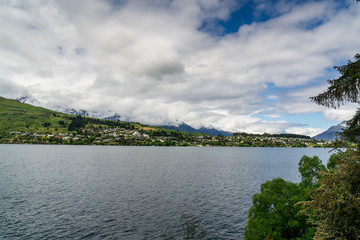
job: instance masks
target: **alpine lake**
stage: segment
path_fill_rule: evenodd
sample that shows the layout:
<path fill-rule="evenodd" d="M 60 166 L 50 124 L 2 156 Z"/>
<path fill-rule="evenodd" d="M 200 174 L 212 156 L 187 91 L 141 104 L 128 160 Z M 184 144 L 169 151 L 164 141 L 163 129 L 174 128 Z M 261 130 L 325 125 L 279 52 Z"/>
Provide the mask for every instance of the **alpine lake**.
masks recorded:
<path fill-rule="evenodd" d="M 142 147 L 53 145 L 10 145 L 2 144 L 0 150 L 0 239 L 163 239 L 165 233 L 179 234 L 181 213 L 196 217 L 206 233 L 206 239 L 243 239 L 249 209 L 252 205 L 252 195 L 259 192 L 261 184 L 268 180 L 280 177 L 291 182 L 299 182 L 298 163 L 303 155 L 313 156 L 317 155 L 325 164 L 331 154 L 330 149 L 318 148 L 268 148 L 212 147 Z"/>

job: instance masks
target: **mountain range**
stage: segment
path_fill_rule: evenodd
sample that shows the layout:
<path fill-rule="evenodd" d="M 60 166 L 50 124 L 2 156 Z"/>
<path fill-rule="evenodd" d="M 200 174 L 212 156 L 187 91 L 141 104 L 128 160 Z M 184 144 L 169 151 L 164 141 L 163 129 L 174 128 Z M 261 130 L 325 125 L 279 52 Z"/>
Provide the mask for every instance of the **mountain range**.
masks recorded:
<path fill-rule="evenodd" d="M 177 130 L 182 132 L 197 133 L 206 134 L 215 136 L 219 135 L 224 136 L 232 136 L 233 134 L 234 133 L 219 130 L 214 128 L 210 128 L 202 127 L 198 129 L 196 129 L 185 123 L 182 123 L 177 126 L 171 125 L 163 125 L 159 127 L 165 128 L 171 130 Z"/>
<path fill-rule="evenodd" d="M 214 128 L 210 128 L 202 127 L 198 129 L 196 129 L 189 125 L 185 123 L 182 123 L 177 126 L 173 125 L 161 125 L 157 127 L 159 127 L 171 130 L 177 130 L 182 132 L 206 134 L 215 136 L 219 135 L 224 136 L 230 136 L 234 135 L 230 132 L 222 131 Z M 104 114 L 93 112 L 89 112 L 85 110 L 68 109 L 64 109 L 58 108 L 57 111 L 73 115 L 79 115 L 85 117 L 91 117 L 109 120 L 120 121 L 122 120 L 120 114 L 112 112 L 107 113 L 109 114 Z"/>
<path fill-rule="evenodd" d="M 128 119 L 122 119 L 121 115 L 115 112 L 110 111 L 106 113 L 90 112 L 86 110 L 81 110 L 83 109 L 78 110 L 71 108 L 58 106 L 51 109 L 53 110 L 68 114 L 75 115 L 79 115 L 85 117 L 91 117 L 109 120 L 122 121 L 132 121 Z M 184 132 L 206 134 L 215 136 L 219 135 L 224 136 L 232 136 L 232 132 L 223 131 L 218 129 L 205 127 L 201 127 L 197 129 L 185 123 L 182 123 L 178 125 L 165 125 L 157 126 L 171 130 L 176 130 Z M 330 127 L 329 129 L 313 137 L 314 139 L 319 140 L 330 141 L 334 141 L 343 128 L 346 127 L 344 123 L 342 123 L 335 126 Z M 41 102 L 30 96 L 26 95 L 17 99 L 16 100 L 22 103 L 26 103 L 39 106 Z"/>
<path fill-rule="evenodd" d="M 106 113 L 90 112 L 86 110 L 70 108 L 65 106 L 54 106 L 56 107 L 51 107 L 51 110 L 64 113 L 67 114 L 85 117 L 90 117 L 108 120 L 113 120 L 118 121 L 123 120 L 121 121 L 126 121 L 126 119 L 121 119 L 121 117 L 118 113 L 110 111 Z M 25 95 L 21 97 L 16 99 L 15 100 L 19 102 L 24 103 L 30 104 L 36 106 L 41 106 L 41 104 L 38 100 L 33 97 L 29 95 Z"/>
<path fill-rule="evenodd" d="M 69 108 L 61 106 L 51 107 L 52 110 L 60 112 L 67 114 L 85 117 L 90 117 L 109 120 L 120 121 L 132 121 L 128 119 L 122 119 L 121 115 L 115 112 L 110 111 L 106 113 L 91 112 L 82 109 L 78 110 L 73 108 Z M 209 128 L 203 127 L 196 129 L 186 123 L 182 123 L 177 126 L 173 125 L 158 126 L 166 129 L 173 130 L 177 130 L 182 132 L 195 133 L 199 133 L 211 135 L 215 136 L 219 135 L 226 136 L 232 136 L 231 132 L 222 131 L 214 128 Z M 31 96 L 27 95 L 16 99 L 14 99 L 22 103 L 26 103 L 39 106 L 40 102 Z"/>

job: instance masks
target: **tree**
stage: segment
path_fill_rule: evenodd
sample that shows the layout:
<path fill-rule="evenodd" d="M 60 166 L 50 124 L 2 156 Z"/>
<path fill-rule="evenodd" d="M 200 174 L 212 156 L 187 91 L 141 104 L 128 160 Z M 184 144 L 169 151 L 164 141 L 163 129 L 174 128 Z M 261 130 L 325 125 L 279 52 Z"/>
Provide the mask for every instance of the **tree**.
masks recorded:
<path fill-rule="evenodd" d="M 340 154 L 337 154 L 335 153 L 331 155 L 327 164 L 327 169 L 331 171 L 335 169 L 336 169 L 337 166 L 339 161 Z"/>
<path fill-rule="evenodd" d="M 299 167 L 298 169 L 301 175 L 302 180 L 300 184 L 301 185 L 305 188 L 312 188 L 316 185 L 318 177 L 318 173 L 326 170 L 325 166 L 321 163 L 321 161 L 318 156 L 310 157 L 304 155 L 301 159 L 299 163 Z"/>
<path fill-rule="evenodd" d="M 64 127 L 65 126 L 65 122 L 62 120 L 61 120 L 58 122 L 61 127 Z"/>
<path fill-rule="evenodd" d="M 338 71 L 341 75 L 339 78 L 327 81 L 330 85 L 326 91 L 314 97 L 310 97 L 311 101 L 324 106 L 334 108 L 338 108 L 347 102 L 356 103 L 360 103 L 360 54 L 355 54 L 355 61 L 353 62 L 349 60 L 347 65 L 339 66 L 335 66 L 334 69 Z M 347 121 L 347 129 L 344 130 L 342 136 L 347 140 L 354 142 L 360 142 L 360 109 L 358 108 L 356 113 L 351 120 Z"/>
<path fill-rule="evenodd" d="M 47 122 L 43 122 L 45 123 L 41 124 L 45 127 L 49 127 L 51 124 Z"/>
<path fill-rule="evenodd" d="M 314 239 L 360 239 L 360 110 L 358 107 L 357 111 L 351 120 L 347 121 L 347 128 L 342 132 L 343 139 L 357 144 L 355 145 L 346 145 L 348 150 L 341 152 L 336 156 L 331 157 L 329 163 L 330 171 L 320 173 L 319 186 L 310 193 L 311 200 L 304 203 L 309 215 L 313 217 L 313 221 L 317 229 Z M 342 75 L 337 79 L 327 81 L 331 86 L 323 93 L 310 99 L 316 103 L 327 107 L 338 108 L 346 102 L 360 103 L 360 54 L 356 54 L 354 62 L 349 61 L 347 65 L 334 68 Z"/>
<path fill-rule="evenodd" d="M 318 172 L 326 169 L 317 156 L 311 157 L 304 155 L 300 160 L 298 169 L 301 176 L 301 182 L 298 184 L 286 181 L 280 178 L 277 178 L 266 182 L 261 185 L 261 192 L 253 195 L 253 205 L 250 209 L 248 216 L 248 223 L 245 229 L 245 239 L 251 240 L 256 239 L 312 239 L 315 231 L 315 229 L 309 220 L 309 217 L 303 214 L 303 206 L 299 203 L 309 200 L 309 192 L 315 188 L 318 177 Z"/>
<path fill-rule="evenodd" d="M 253 195 L 253 205 L 250 209 L 248 216 L 248 223 L 245 229 L 245 239 L 251 240 L 254 239 L 276 239 L 280 240 L 285 239 L 312 239 L 314 230 L 307 220 L 307 217 L 301 214 L 302 207 L 296 203 L 306 200 L 306 193 L 298 184 L 286 181 L 280 178 L 276 178 L 261 185 L 261 192 L 257 194 Z"/>
<path fill-rule="evenodd" d="M 314 239 L 322 239 L 326 240 L 335 239 L 360 239 L 360 151 L 349 149 L 331 157 L 332 161 L 329 161 L 331 168 L 329 172 L 320 172 L 319 187 L 314 190 L 310 193 L 312 200 L 305 202 L 305 206 L 310 216 L 312 216 L 317 229 Z"/>
<path fill-rule="evenodd" d="M 68 128 L 69 131 L 74 131 L 79 129 L 85 127 L 85 119 L 83 118 L 79 115 L 72 119 L 72 120 Z"/>

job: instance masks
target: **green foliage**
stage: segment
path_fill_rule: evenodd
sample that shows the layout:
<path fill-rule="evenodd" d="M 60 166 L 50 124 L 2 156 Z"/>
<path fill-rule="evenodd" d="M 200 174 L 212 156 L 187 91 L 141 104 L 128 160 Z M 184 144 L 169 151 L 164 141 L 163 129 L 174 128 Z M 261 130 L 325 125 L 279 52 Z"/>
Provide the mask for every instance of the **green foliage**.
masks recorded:
<path fill-rule="evenodd" d="M 317 156 L 311 157 L 304 155 L 299 162 L 299 171 L 302 181 L 298 184 L 286 181 L 280 178 L 277 178 L 266 182 L 261 185 L 261 192 L 253 196 L 253 205 L 250 209 L 248 216 L 248 223 L 245 229 L 245 239 L 251 240 L 256 239 L 312 239 L 315 229 L 309 221 L 309 217 L 303 214 L 303 208 L 301 202 L 309 200 L 309 193 L 316 185 L 318 177 L 318 172 L 326 170 L 325 166 L 321 162 Z"/>
<path fill-rule="evenodd" d="M 250 210 L 248 223 L 245 229 L 245 239 L 263 239 L 267 238 L 274 239 L 310 239 L 314 230 L 307 221 L 307 217 L 301 214 L 302 206 L 295 204 L 306 199 L 306 192 L 297 184 L 286 181 L 280 178 L 276 178 L 261 185 L 261 193 L 253 195 L 253 205 Z"/>
<path fill-rule="evenodd" d="M 72 120 L 68 128 L 69 131 L 76 131 L 86 127 L 88 125 L 92 126 L 93 129 L 95 124 L 99 129 L 113 128 L 117 128 L 115 127 L 131 130 L 135 129 L 134 124 L 127 122 L 116 121 L 101 119 L 87 117 L 75 116 L 77 117 L 71 116 L 66 116 L 66 119 Z"/>
<path fill-rule="evenodd" d="M 44 122 L 43 125 L 45 128 L 48 128 L 51 124 L 47 122 Z"/>
<path fill-rule="evenodd" d="M 325 166 L 321 163 L 321 161 L 318 156 L 310 157 L 304 155 L 301 159 L 299 163 L 299 167 L 298 169 L 301 176 L 301 185 L 306 188 L 310 188 L 314 187 L 317 181 L 318 177 L 318 173 L 326 170 Z"/>
<path fill-rule="evenodd" d="M 76 116 L 78 117 L 73 118 L 68 128 L 69 131 L 73 131 L 81 129 L 79 128 L 84 128 L 86 123 L 86 120 L 80 116 Z"/>
<path fill-rule="evenodd" d="M 338 164 L 340 155 L 335 153 L 331 155 L 327 164 L 327 169 L 331 171 L 332 170 L 336 169 L 336 168 Z"/>
<path fill-rule="evenodd" d="M 338 108 L 347 102 L 359 103 L 360 99 L 359 91 L 360 87 L 360 54 L 355 54 L 355 62 L 349 61 L 346 65 L 333 67 L 339 72 L 341 76 L 337 79 L 327 80 L 330 85 L 326 91 L 314 97 L 310 98 L 312 101 L 320 105 L 333 108 Z M 344 130 L 342 134 L 345 140 L 348 140 L 354 142 L 359 142 L 360 138 L 360 109 L 358 109 L 356 113 L 351 120 L 347 121 L 347 129 Z"/>
<path fill-rule="evenodd" d="M 319 181 L 319 187 L 310 193 L 312 200 L 305 203 L 306 208 L 310 216 L 314 217 L 314 223 L 318 227 L 314 239 L 324 239 L 328 240 L 333 239 L 360 239 L 360 152 L 357 148 L 356 150 L 349 149 L 345 152 L 340 152 L 339 154 L 332 156 L 332 161 L 330 164 L 332 170 L 328 172 L 322 172 Z"/>
<path fill-rule="evenodd" d="M 320 175 L 318 187 L 311 192 L 312 201 L 304 202 L 308 215 L 312 217 L 317 229 L 314 239 L 360 239 L 360 137 L 360 110 L 358 107 L 357 111 L 351 120 L 347 121 L 347 128 L 343 131 L 342 136 L 343 140 L 350 142 L 356 143 L 356 147 L 352 147 L 349 143 L 335 143 L 341 147 L 346 147 L 347 150 L 331 157 L 328 164 L 329 172 L 322 171 Z M 327 90 L 323 93 L 310 99 L 316 103 L 327 107 L 338 108 L 346 102 L 360 103 L 360 54 L 356 54 L 354 63 L 350 61 L 345 65 L 334 68 L 342 75 L 338 78 L 333 80 L 328 80 L 329 86 Z"/>
<path fill-rule="evenodd" d="M 311 97 L 311 100 L 318 104 L 328 107 L 334 108 L 338 108 L 346 102 L 350 102 L 357 103 L 359 100 L 359 95 L 360 73 L 360 54 L 356 54 L 354 58 L 355 58 L 355 62 L 348 61 L 347 65 L 339 66 L 335 66 L 334 69 L 338 71 L 341 75 L 339 78 L 331 80 L 327 80 L 330 85 L 326 92 L 322 93 L 315 97 Z"/>
<path fill-rule="evenodd" d="M 358 109 L 353 117 L 353 118 L 348 121 L 347 122 L 347 128 L 344 129 L 341 135 L 344 139 L 349 141 L 352 142 L 360 144 L 360 109 Z M 360 82 L 359 85 L 360 87 Z"/>

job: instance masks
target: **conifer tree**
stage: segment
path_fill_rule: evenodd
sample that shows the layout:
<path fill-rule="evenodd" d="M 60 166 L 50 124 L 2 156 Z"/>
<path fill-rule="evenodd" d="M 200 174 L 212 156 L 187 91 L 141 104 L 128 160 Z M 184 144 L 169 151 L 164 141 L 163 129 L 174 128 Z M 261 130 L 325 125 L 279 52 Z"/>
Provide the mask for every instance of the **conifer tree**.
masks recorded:
<path fill-rule="evenodd" d="M 333 108 L 338 108 L 347 102 L 356 103 L 360 104 L 360 54 L 355 54 L 355 62 L 349 61 L 347 65 L 333 67 L 342 75 L 339 78 L 327 81 L 330 85 L 326 91 L 314 97 L 310 98 L 312 101 L 320 105 Z M 360 111 L 359 107 L 356 113 L 351 120 L 347 121 L 347 127 L 342 135 L 344 139 L 353 142 L 360 142 Z"/>
<path fill-rule="evenodd" d="M 343 145 L 348 147 L 346 151 L 340 152 L 336 158 L 333 157 L 330 162 L 331 167 L 328 172 L 324 171 L 320 173 L 321 177 L 318 182 L 318 186 L 311 194 L 311 200 L 304 203 L 309 215 L 313 217 L 313 222 L 317 229 L 314 239 L 328 240 L 333 239 L 337 239 L 360 240 L 360 111 L 359 107 L 352 119 L 347 122 L 347 127 L 342 134 L 344 140 L 354 143 L 356 145 Z M 310 99 L 318 104 L 328 107 L 337 108 L 344 104 L 345 102 L 360 103 L 360 54 L 356 54 L 354 62 L 350 61 L 345 65 L 335 68 L 342 75 L 338 78 L 333 80 L 328 80 L 330 85 L 326 91 Z"/>

